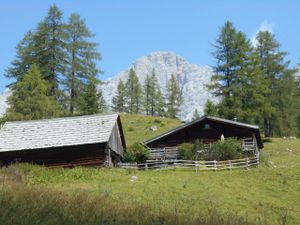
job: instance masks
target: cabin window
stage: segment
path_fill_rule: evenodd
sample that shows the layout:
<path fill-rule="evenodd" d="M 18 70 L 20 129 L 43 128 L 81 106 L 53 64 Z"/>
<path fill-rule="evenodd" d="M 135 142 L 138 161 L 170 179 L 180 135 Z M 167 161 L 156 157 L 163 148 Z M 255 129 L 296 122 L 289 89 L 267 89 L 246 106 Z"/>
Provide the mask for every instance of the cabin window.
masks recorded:
<path fill-rule="evenodd" d="M 210 129 L 210 124 L 204 124 L 204 129 Z"/>

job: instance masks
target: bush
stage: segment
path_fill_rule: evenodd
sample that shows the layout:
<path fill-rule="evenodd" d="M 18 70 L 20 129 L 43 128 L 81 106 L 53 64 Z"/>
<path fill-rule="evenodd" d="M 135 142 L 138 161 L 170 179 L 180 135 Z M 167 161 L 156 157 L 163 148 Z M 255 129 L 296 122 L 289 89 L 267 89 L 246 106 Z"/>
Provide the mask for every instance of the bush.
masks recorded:
<path fill-rule="evenodd" d="M 142 163 L 146 162 L 146 161 L 149 157 L 150 152 L 149 151 L 143 144 L 139 143 L 134 143 L 134 144 L 130 146 L 127 150 L 127 151 L 124 156 L 124 161 L 127 162 L 133 162 Z"/>
<path fill-rule="evenodd" d="M 222 141 L 218 141 L 214 143 L 210 144 L 209 148 L 208 148 L 204 151 L 203 156 L 204 160 L 209 160 L 207 161 L 214 160 L 230 160 L 239 158 L 243 155 L 242 148 L 240 143 L 241 142 L 234 138 L 226 138 L 226 139 Z"/>
<path fill-rule="evenodd" d="M 192 159 L 194 156 L 193 147 L 194 149 L 194 144 L 190 143 L 184 143 L 179 146 L 179 150 L 181 158 L 185 160 L 192 160 Z"/>
<path fill-rule="evenodd" d="M 190 143 L 184 143 L 179 146 L 179 151 L 182 159 L 187 160 L 197 160 L 197 151 L 202 150 L 204 149 L 204 145 L 201 140 L 196 140 L 194 144 Z"/>

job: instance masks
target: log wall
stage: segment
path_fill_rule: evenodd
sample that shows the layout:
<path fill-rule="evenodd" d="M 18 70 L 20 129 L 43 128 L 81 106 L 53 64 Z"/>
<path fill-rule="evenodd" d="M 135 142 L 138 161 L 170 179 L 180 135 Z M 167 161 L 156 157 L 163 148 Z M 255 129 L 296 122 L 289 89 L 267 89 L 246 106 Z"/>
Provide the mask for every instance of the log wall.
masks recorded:
<path fill-rule="evenodd" d="M 106 143 L 104 144 L 93 144 L 76 146 L 72 146 L 56 148 L 39 149 L 5 152 L 0 153 L 0 163 L 3 165 L 8 165 L 12 163 L 19 162 L 24 162 L 47 166 L 50 167 L 66 167 L 71 168 L 77 166 L 89 166 L 98 167 L 105 166 L 106 155 L 105 153 Z"/>

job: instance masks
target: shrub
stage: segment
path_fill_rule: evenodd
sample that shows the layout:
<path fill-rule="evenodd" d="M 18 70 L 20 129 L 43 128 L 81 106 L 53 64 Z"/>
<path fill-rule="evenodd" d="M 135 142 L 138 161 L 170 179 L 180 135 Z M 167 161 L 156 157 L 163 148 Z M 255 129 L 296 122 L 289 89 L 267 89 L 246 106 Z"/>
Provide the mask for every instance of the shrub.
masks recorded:
<path fill-rule="evenodd" d="M 130 146 L 125 154 L 124 159 L 125 162 L 133 162 L 142 163 L 146 162 L 146 161 L 149 157 L 149 151 L 143 144 L 139 143 L 134 143 L 134 144 Z"/>
<path fill-rule="evenodd" d="M 182 159 L 187 160 L 196 160 L 197 158 L 197 151 L 202 150 L 204 149 L 204 145 L 201 140 L 196 140 L 194 144 L 190 143 L 184 143 L 179 146 L 179 148 L 180 154 Z"/>
<path fill-rule="evenodd" d="M 185 160 L 191 160 L 193 158 L 194 154 L 193 152 L 194 144 L 190 143 L 184 143 L 179 146 L 179 150 L 181 158 Z"/>
<path fill-rule="evenodd" d="M 210 144 L 209 148 L 206 149 L 202 157 L 206 160 L 230 160 L 234 159 L 241 158 L 242 154 L 242 148 L 240 143 L 237 139 L 233 138 L 226 138 L 225 140 L 216 142 L 211 144 Z"/>

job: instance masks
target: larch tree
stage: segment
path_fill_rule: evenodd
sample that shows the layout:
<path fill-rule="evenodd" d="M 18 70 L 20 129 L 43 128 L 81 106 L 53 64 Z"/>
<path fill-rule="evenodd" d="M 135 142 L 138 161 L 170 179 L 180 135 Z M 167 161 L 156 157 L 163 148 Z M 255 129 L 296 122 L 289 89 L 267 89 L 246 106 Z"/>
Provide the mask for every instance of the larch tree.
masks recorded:
<path fill-rule="evenodd" d="M 100 53 L 96 49 L 97 44 L 90 41 L 90 38 L 95 37 L 89 30 L 86 26 L 85 20 L 81 18 L 79 14 L 72 14 L 69 18 L 66 30 L 67 38 L 67 48 L 66 67 L 66 71 L 64 75 L 64 79 L 63 83 L 68 96 L 67 96 L 66 100 L 68 103 L 69 108 L 69 112 L 72 116 L 78 109 L 78 99 L 80 99 L 80 91 L 84 89 L 88 82 L 89 81 L 97 79 L 97 76 L 101 71 L 97 69 L 96 65 L 96 61 L 101 59 Z"/>
<path fill-rule="evenodd" d="M 79 102 L 78 105 L 79 106 L 78 110 L 80 114 L 87 115 L 95 114 L 104 112 L 106 108 L 106 104 L 102 94 L 101 89 L 100 92 L 97 88 L 100 84 L 100 83 L 97 79 L 92 77 L 84 87 L 81 94 L 78 99 Z"/>
<path fill-rule="evenodd" d="M 176 78 L 174 74 L 172 74 L 167 84 L 167 116 L 171 118 L 177 118 L 178 114 L 180 111 L 180 107 L 183 101 L 182 96 L 182 94 L 180 88 L 179 83 Z"/>
<path fill-rule="evenodd" d="M 249 41 L 245 35 L 235 29 L 231 22 L 226 22 L 222 28 L 219 36 L 214 46 L 215 50 L 213 54 L 218 64 L 214 68 L 215 74 L 212 78 L 212 83 L 209 87 L 217 97 L 221 97 L 221 101 L 218 107 L 219 109 L 219 114 L 228 119 L 239 118 L 244 121 L 247 116 L 245 113 L 248 109 L 244 102 L 250 99 L 246 94 L 245 86 L 248 82 L 248 67 L 250 64 L 250 57 L 252 49 Z"/>
<path fill-rule="evenodd" d="M 142 88 L 137 75 L 136 76 L 136 72 L 131 68 L 129 72 L 129 76 L 126 83 L 125 87 L 126 93 L 126 111 L 130 113 L 134 113 L 137 114 L 141 112 L 142 106 Z"/>
<path fill-rule="evenodd" d="M 54 96 L 49 96 L 51 86 L 48 81 L 43 78 L 37 66 L 34 63 L 29 70 L 15 86 L 13 90 L 12 94 L 8 99 L 9 107 L 6 114 L 6 118 L 9 120 L 32 120 L 37 119 L 52 118 L 58 116 L 60 112 L 60 108 L 56 101 Z"/>
<path fill-rule="evenodd" d="M 61 75 L 65 73 L 66 67 L 65 69 L 66 50 L 65 52 L 66 44 L 66 39 L 65 24 L 63 21 L 63 13 L 55 4 L 49 8 L 48 14 L 43 21 L 39 23 L 37 29 L 33 38 L 33 44 L 34 62 L 38 65 L 43 76 L 51 85 L 50 92 L 52 96 L 60 97 L 59 84 L 59 79 Z"/>
<path fill-rule="evenodd" d="M 274 130 L 276 126 L 277 113 L 276 112 L 276 105 L 279 99 L 276 95 L 276 91 L 278 91 L 278 85 L 283 75 L 287 72 L 289 63 L 284 60 L 286 53 L 279 51 L 279 44 L 275 38 L 273 34 L 268 31 L 260 31 L 257 35 L 256 39 L 257 43 L 255 49 L 256 52 L 259 57 L 259 66 L 262 74 L 260 79 L 264 80 L 262 90 L 263 90 L 262 95 L 265 100 L 266 104 L 262 106 L 262 112 L 263 124 L 265 136 L 269 137 L 274 135 Z"/>
<path fill-rule="evenodd" d="M 156 75 L 155 71 L 153 70 L 151 74 L 146 76 L 144 87 L 144 107 L 146 114 L 146 115 L 150 115 L 153 116 L 158 115 L 161 110 L 160 107 L 164 107 L 160 105 L 162 105 L 162 96 Z"/>
<path fill-rule="evenodd" d="M 122 80 L 120 80 L 117 87 L 117 92 L 115 96 L 113 97 L 112 102 L 112 110 L 116 112 L 125 112 L 126 97 L 126 93 L 125 86 Z"/>

